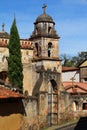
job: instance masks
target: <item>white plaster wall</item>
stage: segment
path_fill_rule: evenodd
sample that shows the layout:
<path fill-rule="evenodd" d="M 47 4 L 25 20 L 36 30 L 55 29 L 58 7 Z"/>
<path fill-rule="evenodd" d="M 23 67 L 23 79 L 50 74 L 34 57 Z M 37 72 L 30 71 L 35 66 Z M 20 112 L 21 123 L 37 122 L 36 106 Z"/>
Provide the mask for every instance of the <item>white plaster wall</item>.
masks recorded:
<path fill-rule="evenodd" d="M 79 73 L 75 73 L 78 71 L 70 71 L 68 72 L 62 72 L 62 81 L 72 81 L 71 78 L 73 77 L 76 79 L 73 81 L 78 82 L 79 82 Z M 75 77 L 74 76 L 75 74 Z"/>

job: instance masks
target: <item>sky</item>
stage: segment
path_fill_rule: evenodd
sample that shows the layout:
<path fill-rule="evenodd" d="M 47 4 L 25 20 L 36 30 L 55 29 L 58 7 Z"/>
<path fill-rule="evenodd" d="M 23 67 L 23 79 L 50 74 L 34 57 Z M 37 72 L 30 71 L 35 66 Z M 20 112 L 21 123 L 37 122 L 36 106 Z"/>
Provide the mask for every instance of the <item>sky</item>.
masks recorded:
<path fill-rule="evenodd" d="M 15 15 L 17 23 L 17 25 L 20 37 L 25 39 L 30 37 L 34 28 L 34 24 L 33 24 L 38 16 L 43 13 L 42 7 L 44 3 L 45 4 L 47 5 L 46 13 L 52 17 L 55 23 L 55 28 L 57 32 L 60 37 L 59 42 L 59 53 L 60 55 L 64 54 L 72 56 L 76 56 L 79 52 L 86 51 L 87 51 L 87 0 L 0 0 L 0 32 L 2 29 L 2 23 L 6 24 L 5 25 L 5 31 L 9 33 L 10 33 L 10 29 Z"/>

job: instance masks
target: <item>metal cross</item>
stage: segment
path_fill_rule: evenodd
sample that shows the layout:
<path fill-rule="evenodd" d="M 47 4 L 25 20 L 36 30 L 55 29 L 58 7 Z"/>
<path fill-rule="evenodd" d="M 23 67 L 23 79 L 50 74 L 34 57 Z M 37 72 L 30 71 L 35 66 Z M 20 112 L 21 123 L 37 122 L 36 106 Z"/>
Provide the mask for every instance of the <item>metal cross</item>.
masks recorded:
<path fill-rule="evenodd" d="M 2 30 L 4 33 L 4 28 L 5 24 L 3 22 L 2 26 Z"/>
<path fill-rule="evenodd" d="M 44 13 L 46 13 L 46 9 L 47 5 L 45 4 L 43 4 L 43 8 L 42 6 Z"/>

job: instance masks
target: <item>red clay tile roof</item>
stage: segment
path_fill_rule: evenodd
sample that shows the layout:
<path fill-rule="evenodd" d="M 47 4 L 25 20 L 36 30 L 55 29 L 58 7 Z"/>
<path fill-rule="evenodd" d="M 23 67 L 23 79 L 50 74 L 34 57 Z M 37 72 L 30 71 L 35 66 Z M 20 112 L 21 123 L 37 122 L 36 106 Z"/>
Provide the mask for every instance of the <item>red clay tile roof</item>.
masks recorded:
<path fill-rule="evenodd" d="M 79 70 L 79 68 L 74 67 L 70 67 L 62 66 L 62 72 L 71 71 Z"/>
<path fill-rule="evenodd" d="M 75 92 L 80 93 L 87 93 L 87 83 L 78 82 L 74 82 L 72 85 L 72 82 L 63 82 L 63 85 L 67 92 L 70 93 L 77 93 Z"/>
<path fill-rule="evenodd" d="M 0 86 L 0 99 L 13 98 L 23 98 L 24 96 L 23 95 L 18 93 L 19 92 L 15 92 L 10 89 L 6 87 Z"/>
<path fill-rule="evenodd" d="M 26 43 L 28 42 L 26 42 L 22 44 L 21 47 L 22 48 L 29 48 L 27 49 L 31 48 L 30 42 Z"/>

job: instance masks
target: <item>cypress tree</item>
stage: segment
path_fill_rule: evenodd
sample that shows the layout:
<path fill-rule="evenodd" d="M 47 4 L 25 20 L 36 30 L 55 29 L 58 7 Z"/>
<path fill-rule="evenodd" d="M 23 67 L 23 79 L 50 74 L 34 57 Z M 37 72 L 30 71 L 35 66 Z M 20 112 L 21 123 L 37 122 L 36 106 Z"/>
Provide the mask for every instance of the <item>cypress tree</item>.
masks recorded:
<path fill-rule="evenodd" d="M 21 51 L 20 40 L 17 27 L 16 25 L 16 21 L 15 17 L 11 27 L 10 32 L 10 37 L 8 47 L 9 51 L 8 64 L 8 76 L 9 80 L 12 85 L 12 87 L 14 87 L 18 89 L 20 93 L 21 92 L 22 94 L 23 90 L 23 72 L 22 74 L 23 68 L 21 60 Z"/>

